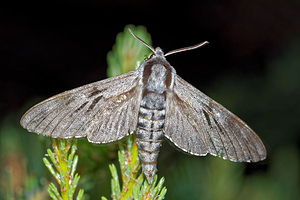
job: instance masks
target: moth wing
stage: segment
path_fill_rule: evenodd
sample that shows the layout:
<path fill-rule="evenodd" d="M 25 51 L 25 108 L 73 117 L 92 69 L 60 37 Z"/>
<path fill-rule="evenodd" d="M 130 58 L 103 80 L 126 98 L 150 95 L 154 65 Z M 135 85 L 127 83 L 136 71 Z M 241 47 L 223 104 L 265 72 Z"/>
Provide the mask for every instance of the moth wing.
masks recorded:
<path fill-rule="evenodd" d="M 164 128 L 165 136 L 181 149 L 189 153 L 200 156 L 206 155 L 207 153 L 227 159 L 240 162 L 244 161 L 251 162 L 256 162 L 266 158 L 266 150 L 261 140 L 248 125 L 221 105 L 213 100 L 178 76 L 174 80 L 174 88 L 173 92 L 169 94 L 167 102 L 167 112 L 165 126 Z"/>
<path fill-rule="evenodd" d="M 117 140 L 127 135 L 136 129 L 140 91 L 138 85 L 139 75 L 138 71 L 133 71 L 124 74 L 76 88 L 62 93 L 45 100 L 29 109 L 23 116 L 20 122 L 23 127 L 31 132 L 33 132 L 47 136 L 58 138 L 87 137 L 90 142 L 99 143 L 105 143 Z"/>

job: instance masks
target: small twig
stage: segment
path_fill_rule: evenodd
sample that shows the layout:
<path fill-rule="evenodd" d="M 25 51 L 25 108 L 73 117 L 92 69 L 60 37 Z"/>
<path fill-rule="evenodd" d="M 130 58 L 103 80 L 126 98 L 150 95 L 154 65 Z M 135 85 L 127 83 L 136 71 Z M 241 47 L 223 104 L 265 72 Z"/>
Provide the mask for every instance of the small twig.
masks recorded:
<path fill-rule="evenodd" d="M 53 151 L 51 149 L 47 149 L 47 151 L 50 161 L 45 157 L 43 159 L 44 163 L 50 172 L 56 179 L 60 187 L 60 193 L 54 183 L 50 183 L 48 190 L 49 194 L 52 199 L 63 200 L 69 200 L 73 199 L 80 177 L 77 173 L 75 174 L 76 169 L 78 161 L 78 157 L 79 156 L 75 155 L 77 148 L 76 140 L 55 139 L 51 139 Z M 78 193 L 76 200 L 82 200 L 84 192 L 82 188 Z M 54 164 L 55 170 L 53 167 Z M 50 160 L 52 163 L 51 165 Z M 70 151 L 71 148 L 71 153 Z"/>

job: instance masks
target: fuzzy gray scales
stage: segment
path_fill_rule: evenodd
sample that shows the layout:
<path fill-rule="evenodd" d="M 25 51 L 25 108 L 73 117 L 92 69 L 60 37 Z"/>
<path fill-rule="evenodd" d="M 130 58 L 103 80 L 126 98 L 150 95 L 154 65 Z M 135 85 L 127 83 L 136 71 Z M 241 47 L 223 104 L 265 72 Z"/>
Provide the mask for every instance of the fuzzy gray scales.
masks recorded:
<path fill-rule="evenodd" d="M 156 165 L 162 138 L 166 137 L 178 147 L 184 151 L 197 156 L 204 156 L 208 153 L 233 161 L 257 162 L 266 158 L 266 150 L 261 140 L 249 126 L 225 108 L 176 75 L 175 69 L 169 64 L 160 48 L 156 48 L 151 58 L 141 64 L 137 70 L 80 87 L 54 96 L 36 105 L 26 112 L 21 120 L 21 125 L 29 131 L 56 138 L 86 137 L 92 143 L 109 143 L 120 139 L 136 131 L 140 158 L 142 162 L 142 169 L 149 183 L 153 182 L 153 177 L 157 170 Z"/>
<path fill-rule="evenodd" d="M 172 72 L 169 64 L 166 60 L 161 57 L 158 57 L 145 63 L 140 67 L 144 68 L 143 72 L 143 76 L 142 83 L 143 84 L 142 97 L 140 105 L 137 128 L 137 142 L 139 150 L 139 155 L 141 159 L 143 172 L 144 172 L 149 182 L 152 182 L 153 177 L 157 170 L 156 166 L 157 164 L 157 160 L 162 139 L 164 135 L 163 128 L 165 123 L 166 109 L 166 105 L 167 91 L 172 89 L 171 85 L 172 77 Z M 163 55 L 158 48 L 156 55 Z"/>

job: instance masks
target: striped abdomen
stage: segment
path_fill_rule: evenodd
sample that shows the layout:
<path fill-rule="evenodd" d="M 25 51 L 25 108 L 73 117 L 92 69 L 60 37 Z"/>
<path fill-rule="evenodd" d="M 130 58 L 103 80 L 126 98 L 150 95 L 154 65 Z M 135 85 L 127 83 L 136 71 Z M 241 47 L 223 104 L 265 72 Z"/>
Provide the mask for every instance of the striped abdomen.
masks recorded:
<path fill-rule="evenodd" d="M 164 135 L 163 130 L 162 132 L 164 126 L 166 113 L 166 95 L 168 90 L 171 83 L 171 72 L 169 67 L 169 63 L 165 60 L 154 60 L 153 62 L 151 61 L 146 62 L 144 66 L 143 77 L 143 88 L 139 111 L 137 129 L 137 143 L 139 151 L 139 156 L 141 160 L 142 164 L 142 169 L 149 183 L 152 183 L 154 176 L 157 170 L 156 166 L 162 139 Z"/>
<path fill-rule="evenodd" d="M 166 114 L 165 105 L 165 95 L 163 94 L 149 93 L 143 97 L 142 102 L 143 102 L 140 106 L 139 113 L 137 131 L 137 142 L 139 154 L 142 164 L 142 169 L 147 178 L 149 183 L 151 183 L 155 174 L 157 170 L 156 166 L 157 164 L 157 160 L 160 149 L 162 139 L 164 135 L 162 129 L 164 125 L 165 119 L 165 112 Z M 146 103 L 154 99 L 156 100 L 156 104 L 152 104 Z"/>

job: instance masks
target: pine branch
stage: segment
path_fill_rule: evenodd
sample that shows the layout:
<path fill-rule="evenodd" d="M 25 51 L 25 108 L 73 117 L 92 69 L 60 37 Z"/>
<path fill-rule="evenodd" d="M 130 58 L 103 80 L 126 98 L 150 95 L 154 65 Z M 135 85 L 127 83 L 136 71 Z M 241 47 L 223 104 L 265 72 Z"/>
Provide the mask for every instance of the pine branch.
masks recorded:
<path fill-rule="evenodd" d="M 114 76 L 134 70 L 140 63 L 136 61 L 144 61 L 142 60 L 152 52 L 148 48 L 138 41 L 132 36 L 128 30 L 129 28 L 137 35 L 150 45 L 152 44 L 151 37 L 144 26 L 138 26 L 136 27 L 132 25 L 127 25 L 124 29 L 124 31 L 119 33 L 116 38 L 116 42 L 113 47 L 112 51 L 108 52 L 107 56 L 107 60 L 108 66 L 107 73 L 108 77 Z"/>
<path fill-rule="evenodd" d="M 77 165 L 78 161 L 78 157 L 79 156 L 75 155 L 77 148 L 76 140 L 68 139 L 57 139 L 51 138 L 53 152 L 51 149 L 47 149 L 47 151 L 50 161 L 45 157 L 43 159 L 44 163 L 50 172 L 55 178 L 59 185 L 59 191 L 53 182 L 49 184 L 48 192 L 51 198 L 57 200 L 69 200 L 73 199 L 78 182 L 81 177 L 75 172 Z M 84 193 L 83 189 L 80 189 L 76 199 L 79 200 L 83 199 L 83 195 Z"/>
<path fill-rule="evenodd" d="M 113 200 L 123 200 L 127 199 L 142 200 L 159 200 L 164 199 L 167 191 L 166 187 L 163 187 L 164 180 L 163 176 L 157 183 L 157 175 L 154 176 L 153 184 L 149 184 L 145 179 L 144 174 L 140 172 L 141 167 L 141 163 L 138 154 L 138 148 L 134 136 L 130 135 L 128 139 L 127 144 L 127 149 L 122 149 L 118 152 L 118 156 L 120 165 L 121 173 L 121 181 L 120 183 L 117 170 L 114 164 L 108 165 L 112 175 L 111 184 L 111 188 L 112 192 L 111 196 Z M 102 200 L 107 199 L 104 197 L 102 197 Z"/>

